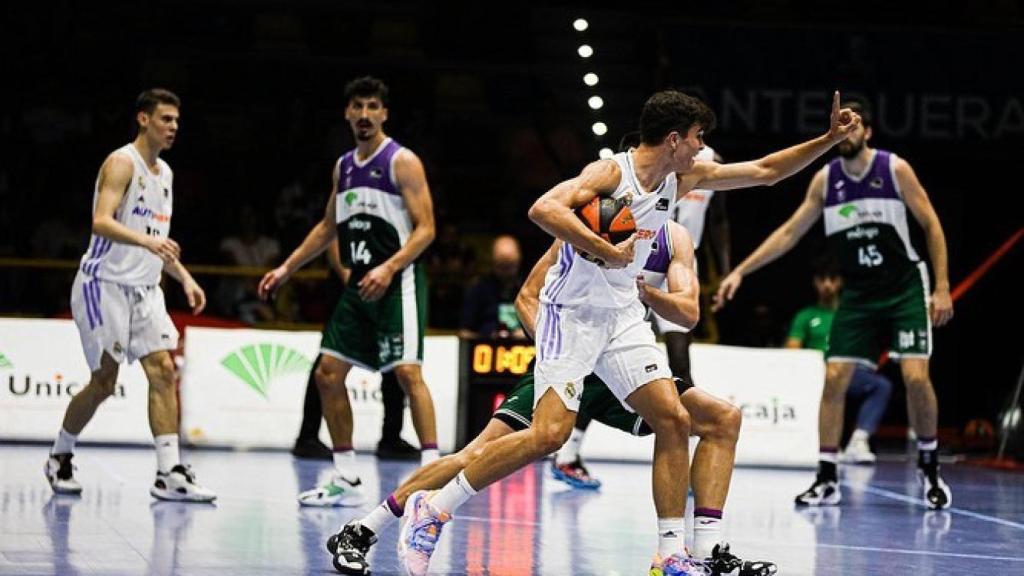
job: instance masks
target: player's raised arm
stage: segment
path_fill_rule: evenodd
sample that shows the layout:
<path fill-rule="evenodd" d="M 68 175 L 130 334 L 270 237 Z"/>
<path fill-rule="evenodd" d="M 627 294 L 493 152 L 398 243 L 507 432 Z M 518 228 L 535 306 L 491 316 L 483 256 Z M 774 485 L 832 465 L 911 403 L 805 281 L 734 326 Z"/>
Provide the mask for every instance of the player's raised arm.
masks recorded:
<path fill-rule="evenodd" d="M 673 221 L 668 221 L 669 235 L 672 245 L 672 257 L 666 273 L 667 291 L 662 290 L 657 287 L 646 284 L 641 277 L 637 281 L 640 299 L 664 319 L 689 329 L 693 328 L 698 323 L 700 315 L 699 300 L 700 289 L 694 262 L 694 248 L 691 236 L 684 227 Z"/>
<path fill-rule="evenodd" d="M 315 224 L 299 247 L 295 249 L 283 264 L 265 274 L 258 284 L 258 294 L 260 298 L 266 300 L 272 292 L 278 288 L 295 272 L 324 250 L 337 236 L 335 221 L 338 180 L 337 168 L 332 176 L 333 182 L 331 192 L 322 219 Z"/>
<path fill-rule="evenodd" d="M 586 204 L 598 195 L 609 195 L 614 192 L 620 181 L 621 173 L 617 163 L 612 160 L 600 160 L 587 165 L 579 176 L 562 182 L 541 196 L 529 210 L 529 218 L 548 233 L 582 251 L 592 255 L 604 262 L 608 268 L 620 268 L 627 265 L 632 259 L 632 238 L 617 246 L 611 244 L 587 228 L 574 213 L 574 209 Z"/>
<path fill-rule="evenodd" d="M 745 275 L 755 271 L 785 254 L 804 236 L 809 228 L 820 216 L 824 209 L 825 170 L 821 170 L 813 177 L 803 201 L 790 218 L 778 228 L 750 255 L 734 268 L 721 283 L 714 299 L 713 311 L 718 311 L 735 295 Z"/>
<path fill-rule="evenodd" d="M 558 251 L 564 244 L 557 239 L 541 258 L 535 264 L 526 280 L 520 288 L 515 301 L 515 307 L 524 332 L 533 339 L 539 304 L 539 294 L 543 287 L 548 269 L 556 263 Z"/>
<path fill-rule="evenodd" d="M 767 155 L 757 160 L 725 164 L 719 164 L 712 162 L 696 162 L 692 171 L 681 176 L 681 194 L 693 188 L 724 190 L 774 184 L 800 171 L 835 145 L 846 138 L 850 132 L 860 124 L 860 116 L 848 108 L 839 109 L 839 92 L 835 91 L 833 97 L 829 130 L 823 135 L 805 142 Z"/>
<path fill-rule="evenodd" d="M 145 234 L 127 227 L 115 218 L 115 213 L 133 176 L 133 162 L 123 154 L 113 153 L 106 160 L 100 170 L 98 192 L 92 225 L 92 233 L 116 242 L 143 247 L 161 258 L 165 262 L 169 262 L 180 257 L 180 247 L 174 240 Z"/>

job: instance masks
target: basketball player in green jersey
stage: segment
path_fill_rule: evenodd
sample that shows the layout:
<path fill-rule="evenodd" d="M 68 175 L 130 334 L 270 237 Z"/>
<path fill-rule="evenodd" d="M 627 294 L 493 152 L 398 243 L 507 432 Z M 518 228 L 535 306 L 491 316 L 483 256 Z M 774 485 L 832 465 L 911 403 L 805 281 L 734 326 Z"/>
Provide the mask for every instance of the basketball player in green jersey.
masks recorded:
<path fill-rule="evenodd" d="M 387 136 L 381 127 L 388 117 L 388 88 L 383 82 L 368 76 L 351 81 L 345 88 L 346 116 L 358 145 L 339 159 L 333 172 L 333 188 L 323 217 L 282 265 L 267 273 L 259 284 L 259 295 L 265 299 L 294 273 L 338 238 L 342 261 L 352 274 L 322 335 L 320 360 L 315 376 L 333 445 L 335 472 L 329 483 L 299 495 L 300 504 L 314 506 L 357 506 L 363 503 L 359 475 L 354 471 L 353 418 L 345 381 L 352 366 L 385 372 L 393 370 L 410 401 L 414 426 L 420 441 L 424 465 L 438 457 L 433 401 L 421 373 L 427 296 L 425 274 L 417 260 L 435 236 L 432 200 L 422 164 L 416 155 Z"/>
<path fill-rule="evenodd" d="M 929 375 L 929 358 L 932 350 L 931 327 L 944 325 L 954 316 L 947 269 L 947 252 L 943 229 L 926 192 L 909 163 L 890 152 L 867 146 L 872 134 L 870 115 L 859 102 L 846 105 L 860 114 L 863 121 L 838 148 L 840 155 L 814 175 L 804 200 L 789 220 L 776 230 L 723 281 L 716 296 L 718 309 L 734 296 L 744 277 L 789 251 L 823 213 L 828 246 L 839 261 L 845 284 L 831 329 L 826 377 L 819 415 L 820 454 L 817 478 L 810 488 L 796 497 L 797 506 L 838 505 L 841 499 L 837 473 L 837 456 L 843 422 L 845 394 L 858 363 L 874 366 L 886 345 L 891 357 L 898 359 L 907 391 L 908 417 L 919 439 L 919 468 L 925 505 L 932 510 L 951 506 L 951 491 L 939 475 L 937 456 L 937 401 Z M 937 285 L 929 297 L 927 271 L 910 242 L 906 216 L 907 208 L 923 229 Z"/>

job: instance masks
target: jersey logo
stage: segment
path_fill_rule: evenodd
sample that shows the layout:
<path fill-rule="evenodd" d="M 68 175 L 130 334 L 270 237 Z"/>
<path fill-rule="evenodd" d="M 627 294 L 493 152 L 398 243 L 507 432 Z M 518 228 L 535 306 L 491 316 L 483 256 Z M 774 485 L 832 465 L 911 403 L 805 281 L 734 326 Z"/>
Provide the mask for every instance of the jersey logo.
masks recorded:
<path fill-rule="evenodd" d="M 655 206 L 655 210 L 660 211 L 667 211 L 669 207 L 670 203 L 667 198 L 659 198 Z"/>
<path fill-rule="evenodd" d="M 371 169 L 370 173 L 369 173 L 372 178 L 380 179 L 383 175 L 383 170 L 377 167 L 375 167 Z"/>
<path fill-rule="evenodd" d="M 168 188 L 163 188 L 163 192 L 166 199 L 168 197 L 170 192 Z"/>
<path fill-rule="evenodd" d="M 571 399 L 574 399 L 576 395 L 576 391 L 575 386 L 573 382 L 567 382 L 565 389 L 566 396 Z"/>
<path fill-rule="evenodd" d="M 645 373 L 651 373 L 656 371 L 658 367 L 657 368 L 657 364 L 652 364 L 645 366 Z"/>
<path fill-rule="evenodd" d="M 883 186 L 883 181 L 881 177 L 874 177 L 869 184 L 870 187 L 874 189 L 881 189 Z"/>
<path fill-rule="evenodd" d="M 848 218 L 852 216 L 857 214 L 857 207 L 853 204 L 847 204 L 838 210 L 839 215 L 844 218 Z"/>
<path fill-rule="evenodd" d="M 625 206 L 629 207 L 632 205 L 634 196 L 632 189 L 628 189 L 625 193 L 621 199 Z"/>
<path fill-rule="evenodd" d="M 819 318 L 812 318 L 810 322 L 810 326 L 812 327 L 816 327 L 820 325 L 821 323 L 821 319 Z"/>
<path fill-rule="evenodd" d="M 354 203 L 358 196 L 356 192 L 350 191 L 345 195 L 344 200 L 346 205 L 350 206 Z"/>
<path fill-rule="evenodd" d="M 145 190 L 146 188 L 145 184 L 145 180 L 143 176 L 139 176 L 138 179 L 138 185 L 141 189 Z"/>
<path fill-rule="evenodd" d="M 655 230 L 645 229 L 638 229 L 636 232 L 637 240 L 648 240 L 656 237 L 657 232 Z"/>
<path fill-rule="evenodd" d="M 137 200 L 137 202 L 145 204 L 144 196 L 142 195 L 140 195 Z"/>

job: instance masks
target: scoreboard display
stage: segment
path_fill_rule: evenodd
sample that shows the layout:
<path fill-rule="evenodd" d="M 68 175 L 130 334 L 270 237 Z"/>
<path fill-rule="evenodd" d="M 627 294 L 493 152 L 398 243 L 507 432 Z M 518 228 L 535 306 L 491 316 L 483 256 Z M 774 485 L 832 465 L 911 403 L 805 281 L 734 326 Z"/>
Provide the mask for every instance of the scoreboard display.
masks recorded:
<path fill-rule="evenodd" d="M 523 376 L 531 373 L 535 350 L 533 344 L 526 340 L 494 339 L 483 339 L 463 340 L 460 349 L 460 368 L 459 413 L 463 416 L 457 427 L 456 443 L 460 448 L 477 435 L 486 425 L 495 409 Z"/>

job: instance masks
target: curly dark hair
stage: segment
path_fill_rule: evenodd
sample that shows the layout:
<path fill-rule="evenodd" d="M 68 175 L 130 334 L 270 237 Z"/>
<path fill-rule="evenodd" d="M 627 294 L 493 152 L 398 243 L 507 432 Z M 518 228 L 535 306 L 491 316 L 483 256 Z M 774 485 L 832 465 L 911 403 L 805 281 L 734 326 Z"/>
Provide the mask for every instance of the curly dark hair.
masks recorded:
<path fill-rule="evenodd" d="M 698 98 L 673 90 L 666 90 L 655 93 L 647 100 L 643 108 L 640 119 L 640 130 L 642 142 L 648 145 L 657 145 L 670 133 L 674 131 L 684 134 L 694 125 L 698 125 L 706 131 L 710 131 L 716 126 L 716 118 L 714 112 Z"/>
<path fill-rule="evenodd" d="M 357 97 L 366 98 L 375 97 L 379 98 L 384 106 L 388 107 L 388 86 L 381 80 L 371 76 L 363 76 L 350 81 L 345 87 L 344 92 L 344 101 L 347 106 L 353 98 Z"/>

